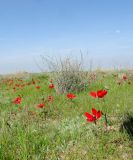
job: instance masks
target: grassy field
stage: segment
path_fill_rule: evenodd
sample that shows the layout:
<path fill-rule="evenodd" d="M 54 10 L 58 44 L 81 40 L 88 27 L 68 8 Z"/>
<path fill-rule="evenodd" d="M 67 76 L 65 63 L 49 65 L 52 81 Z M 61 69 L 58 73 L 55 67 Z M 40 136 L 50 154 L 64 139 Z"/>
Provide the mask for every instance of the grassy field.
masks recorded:
<path fill-rule="evenodd" d="M 66 95 L 66 93 L 61 93 L 56 90 L 56 86 L 50 87 L 51 83 L 51 74 L 24 74 L 12 75 L 4 77 L 1 76 L 0 83 L 0 160 L 132 160 L 133 158 L 133 138 L 132 140 L 133 133 L 128 134 L 126 129 L 121 130 L 127 112 L 133 116 L 133 74 L 128 71 L 102 72 L 99 71 L 86 74 L 86 79 L 88 84 L 84 90 L 80 92 L 72 92 L 76 97 L 73 99 L 69 99 Z M 85 112 L 91 113 L 91 108 L 95 108 L 107 114 L 108 122 L 107 127 L 105 124 L 104 116 L 98 119 L 97 123 L 86 121 Z M 105 98 L 95 98 L 90 95 L 90 91 L 96 91 L 103 89 L 108 90 Z M 130 122 L 126 125 L 133 128 L 133 124 Z"/>

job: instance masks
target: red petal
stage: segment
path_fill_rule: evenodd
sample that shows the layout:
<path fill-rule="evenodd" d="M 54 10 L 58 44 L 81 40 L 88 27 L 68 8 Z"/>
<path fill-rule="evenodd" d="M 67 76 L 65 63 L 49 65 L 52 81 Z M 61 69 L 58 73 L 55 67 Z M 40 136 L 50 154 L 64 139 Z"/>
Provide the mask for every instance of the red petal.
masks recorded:
<path fill-rule="evenodd" d="M 96 119 L 98 119 L 102 116 L 102 112 L 100 111 L 98 111 L 97 114 Z"/>
<path fill-rule="evenodd" d="M 107 90 L 98 90 L 97 93 L 98 98 L 102 98 L 107 94 Z"/>
<path fill-rule="evenodd" d="M 92 112 L 94 116 L 97 116 L 97 110 L 94 108 L 92 108 Z"/>
<path fill-rule="evenodd" d="M 107 93 L 107 90 L 105 90 L 103 91 L 104 97 Z"/>
<path fill-rule="evenodd" d="M 95 122 L 95 119 L 92 115 L 87 112 L 86 111 L 84 115 L 87 117 L 87 121 L 93 122 L 94 120 Z"/>
<path fill-rule="evenodd" d="M 97 96 L 100 98 L 104 97 L 103 96 L 102 90 L 98 90 L 97 92 Z"/>
<path fill-rule="evenodd" d="M 95 110 L 97 109 L 92 108 L 92 112 L 96 119 L 100 118 L 102 116 L 102 112 L 100 111 Z"/>
<path fill-rule="evenodd" d="M 90 92 L 90 95 L 95 98 L 97 97 L 97 96 L 96 92 L 92 92 L 94 91 Z"/>
<path fill-rule="evenodd" d="M 67 96 L 68 98 L 72 99 L 76 97 L 74 94 L 70 93 L 68 93 Z"/>

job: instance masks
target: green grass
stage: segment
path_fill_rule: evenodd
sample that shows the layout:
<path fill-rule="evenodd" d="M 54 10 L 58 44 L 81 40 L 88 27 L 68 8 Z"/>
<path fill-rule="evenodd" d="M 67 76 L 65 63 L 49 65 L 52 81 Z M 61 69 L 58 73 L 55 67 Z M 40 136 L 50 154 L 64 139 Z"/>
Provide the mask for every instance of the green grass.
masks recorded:
<path fill-rule="evenodd" d="M 30 74 L 20 77 L 12 77 L 13 83 L 9 81 L 9 77 L 3 78 L 0 79 L 0 160 L 115 160 L 129 160 L 133 159 L 133 142 L 130 136 L 126 132 L 121 132 L 119 131 L 123 121 L 123 117 L 128 111 L 131 115 L 133 112 L 133 80 L 130 80 L 131 84 L 128 84 L 128 80 L 122 82 L 121 86 L 118 84 L 119 76 L 114 77 L 112 73 L 103 73 L 97 72 L 95 81 L 88 78 L 88 81 L 91 81 L 86 90 L 75 94 L 76 98 L 72 100 L 67 99 L 66 94 L 59 94 L 53 89 L 49 89 L 48 87 L 50 83 L 50 76 L 43 74 Z M 104 124 L 104 117 L 98 120 L 96 125 L 90 122 L 86 122 L 85 112 L 91 112 L 91 107 L 93 107 L 107 113 L 109 123 L 107 129 Z M 108 93 L 104 99 L 96 99 L 90 96 L 90 91 L 95 91 L 103 88 L 108 89 Z M 17 105 L 13 104 L 13 100 L 18 96 L 22 96 L 22 103 Z M 16 84 L 25 84 L 25 87 L 16 87 L 15 93 L 13 88 Z M 36 108 L 39 103 L 45 103 L 44 108 Z M 48 96 L 53 96 L 55 99 L 51 102 L 47 101 Z M 32 78 L 37 83 L 35 84 L 26 85 L 32 82 Z M 35 88 L 39 84 L 40 89 Z M 22 79 L 22 82 L 19 80 Z"/>

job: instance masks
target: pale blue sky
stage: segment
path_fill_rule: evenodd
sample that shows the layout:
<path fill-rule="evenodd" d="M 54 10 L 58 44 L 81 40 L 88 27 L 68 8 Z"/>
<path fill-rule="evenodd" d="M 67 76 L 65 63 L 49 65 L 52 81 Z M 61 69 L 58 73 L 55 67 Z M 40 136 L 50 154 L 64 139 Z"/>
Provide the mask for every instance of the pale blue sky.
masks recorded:
<path fill-rule="evenodd" d="M 80 54 L 80 49 L 86 55 L 87 52 L 86 64 L 91 60 L 94 66 L 107 67 L 118 66 L 129 67 L 133 67 L 133 0 L 0 0 L 0 74 L 21 71 L 26 70 L 24 71 L 34 72 L 39 71 L 35 63 L 34 59 L 41 64 L 40 55 L 44 54 L 53 56 L 70 55 L 75 56 Z"/>

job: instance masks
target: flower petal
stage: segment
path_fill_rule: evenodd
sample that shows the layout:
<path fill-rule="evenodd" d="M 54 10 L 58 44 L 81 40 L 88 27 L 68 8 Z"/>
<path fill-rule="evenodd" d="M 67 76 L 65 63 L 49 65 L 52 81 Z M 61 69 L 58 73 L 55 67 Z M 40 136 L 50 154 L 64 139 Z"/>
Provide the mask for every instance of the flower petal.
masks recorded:
<path fill-rule="evenodd" d="M 102 112 L 100 111 L 98 111 L 97 114 L 96 119 L 98 119 L 102 116 Z"/>
<path fill-rule="evenodd" d="M 87 117 L 87 121 L 88 121 L 92 122 L 96 120 L 95 119 L 90 113 L 87 112 L 86 111 L 84 115 Z"/>
<path fill-rule="evenodd" d="M 97 116 L 97 110 L 94 108 L 92 108 L 92 112 L 94 116 Z"/>
<path fill-rule="evenodd" d="M 97 97 L 97 96 L 96 92 L 92 92 L 94 91 L 90 92 L 90 95 L 95 98 Z"/>

